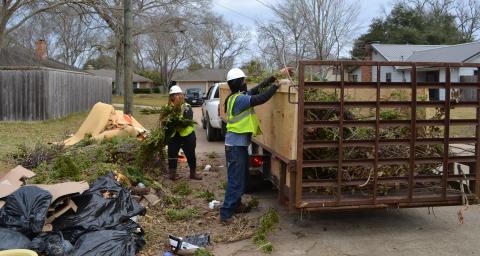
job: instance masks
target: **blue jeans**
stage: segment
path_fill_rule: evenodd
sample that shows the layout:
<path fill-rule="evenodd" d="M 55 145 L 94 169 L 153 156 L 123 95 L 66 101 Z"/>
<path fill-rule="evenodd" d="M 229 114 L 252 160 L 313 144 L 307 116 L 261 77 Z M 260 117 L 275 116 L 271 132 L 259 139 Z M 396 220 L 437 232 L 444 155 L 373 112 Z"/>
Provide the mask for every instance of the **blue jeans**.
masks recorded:
<path fill-rule="evenodd" d="M 227 187 L 223 204 L 220 210 L 220 214 L 221 220 L 229 219 L 234 213 L 235 209 L 241 201 L 241 198 L 245 191 L 247 175 L 248 173 L 248 146 L 225 146 L 226 158 L 227 162 L 228 176 Z"/>

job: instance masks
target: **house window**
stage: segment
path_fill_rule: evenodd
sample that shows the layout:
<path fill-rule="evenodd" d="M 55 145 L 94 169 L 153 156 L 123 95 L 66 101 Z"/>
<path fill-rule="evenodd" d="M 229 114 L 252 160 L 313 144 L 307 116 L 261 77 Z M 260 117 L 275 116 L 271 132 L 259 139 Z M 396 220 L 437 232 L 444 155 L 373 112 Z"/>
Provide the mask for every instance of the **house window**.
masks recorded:
<path fill-rule="evenodd" d="M 358 82 L 358 75 L 352 75 L 352 81 L 354 82 Z"/>
<path fill-rule="evenodd" d="M 392 74 L 390 73 L 386 73 L 386 80 L 385 78 L 386 82 L 391 82 L 392 80 Z"/>

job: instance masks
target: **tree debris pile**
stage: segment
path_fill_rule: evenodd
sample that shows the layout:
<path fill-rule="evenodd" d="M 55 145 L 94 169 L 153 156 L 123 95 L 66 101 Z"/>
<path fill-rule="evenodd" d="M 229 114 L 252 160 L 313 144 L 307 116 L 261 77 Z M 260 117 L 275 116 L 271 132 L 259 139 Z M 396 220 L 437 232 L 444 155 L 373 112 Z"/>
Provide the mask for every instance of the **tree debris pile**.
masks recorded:
<path fill-rule="evenodd" d="M 167 106 L 161 109 L 157 127 L 151 130 L 142 142 L 129 136 L 119 136 L 99 141 L 87 136 L 80 142 L 70 147 L 37 143 L 31 146 L 23 145 L 10 155 L 11 161 L 16 164 L 27 163 L 36 176 L 27 180 L 28 186 L 39 184 L 47 184 L 54 186 L 60 182 L 69 182 L 88 181 L 92 186 L 80 195 L 66 197 L 76 206 L 76 212 L 71 209 L 49 222 L 52 231 L 36 233 L 27 237 L 29 245 L 33 238 L 36 244 L 29 247 L 47 255 L 57 255 L 53 251 L 72 250 L 79 253 L 73 255 L 87 255 L 89 250 L 96 248 L 103 254 L 109 250 L 116 255 L 157 255 L 169 248 L 168 239 L 169 234 L 182 237 L 206 233 L 210 234 L 212 243 L 229 242 L 251 238 L 254 234 L 259 222 L 258 218 L 240 217 L 230 226 L 221 226 L 217 220 L 219 216 L 218 209 L 209 209 L 209 203 L 213 200 L 222 200 L 226 189 L 225 164 L 224 160 L 211 152 L 200 157 L 197 172 L 209 177 L 201 182 L 192 182 L 188 180 L 172 181 L 163 178 L 166 162 L 165 145 L 176 129 L 191 125 L 193 121 L 184 119 L 179 113 L 179 109 Z M 58 210 L 63 209 L 68 203 L 58 203 L 52 199 L 49 203 L 47 220 Z M 179 174 L 188 169 L 186 163 L 179 162 Z M 118 210 L 118 216 L 112 213 L 113 209 Z M 201 171 L 207 165 L 212 166 L 207 170 Z M 143 217 L 144 209 L 148 209 L 148 213 Z M 110 237 L 114 239 L 107 241 L 103 237 Z M 18 237 L 26 235 L 19 232 Z M 117 252 L 121 249 L 125 254 Z"/>
<path fill-rule="evenodd" d="M 356 126 L 343 127 L 343 139 L 345 143 L 359 141 L 371 141 L 371 146 L 345 145 L 342 152 L 344 161 L 353 160 L 369 162 L 373 164 L 375 153 L 379 159 L 392 159 L 397 158 L 406 159 L 410 158 L 410 150 L 413 150 L 416 158 L 430 158 L 443 156 L 443 145 L 418 145 L 413 149 L 407 144 L 398 143 L 393 145 L 379 145 L 377 153 L 375 151 L 374 142 L 377 135 L 375 128 Z M 303 175 L 304 181 L 316 181 L 320 180 L 336 182 L 339 174 L 343 183 L 349 183 L 353 185 L 343 185 L 340 193 L 355 196 L 366 196 L 371 197 L 373 193 L 373 165 L 344 166 L 341 171 L 334 167 L 304 168 Z M 305 128 L 304 133 L 304 141 L 329 142 L 339 143 L 340 135 L 340 128 L 321 128 Z M 336 147 L 330 147 L 307 149 L 303 149 L 303 157 L 305 161 L 313 160 L 338 161 L 340 150 Z M 412 131 L 409 126 L 392 126 L 379 128 L 378 133 L 379 140 L 410 140 Z M 339 109 L 307 109 L 304 114 L 305 121 L 338 121 L 342 118 Z M 377 178 L 394 177 L 409 177 L 409 164 L 387 164 L 378 166 Z M 338 102 L 340 97 L 336 94 L 317 89 L 305 90 L 305 102 Z M 379 110 L 379 120 L 410 120 L 410 110 L 388 108 Z M 349 121 L 368 120 L 375 120 L 375 110 L 366 111 L 357 109 L 344 109 L 343 120 Z M 379 184 L 377 188 L 377 195 L 384 195 L 404 192 L 408 184 L 391 182 L 387 184 Z M 435 126 L 416 127 L 416 138 L 438 138 L 443 136 L 443 129 Z M 442 175 L 441 163 L 436 164 L 415 165 L 415 175 Z M 337 194 L 337 188 L 333 186 L 311 187 L 308 192 L 320 195 L 331 196 Z M 444 114 L 442 109 L 437 109 L 437 114 L 431 119 L 442 119 Z M 424 183 L 423 186 L 430 187 L 438 184 L 428 184 Z M 416 183 L 417 187 L 422 185 Z"/>
<path fill-rule="evenodd" d="M 159 114 L 159 118 L 157 127 L 150 131 L 144 142 L 140 144 L 139 151 L 137 155 L 137 162 L 141 168 L 149 170 L 159 169 L 166 170 L 165 163 L 166 155 L 164 149 L 168 143 L 169 139 L 174 136 L 177 130 L 196 124 L 195 121 L 183 117 L 181 107 L 177 107 L 169 105 L 158 108 L 147 109 L 141 112 L 144 114 Z"/>

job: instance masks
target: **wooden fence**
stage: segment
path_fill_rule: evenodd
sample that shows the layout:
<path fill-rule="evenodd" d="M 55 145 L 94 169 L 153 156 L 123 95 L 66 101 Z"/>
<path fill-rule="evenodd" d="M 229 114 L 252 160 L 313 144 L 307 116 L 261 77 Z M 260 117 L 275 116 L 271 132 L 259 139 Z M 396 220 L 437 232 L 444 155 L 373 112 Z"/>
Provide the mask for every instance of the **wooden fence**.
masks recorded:
<path fill-rule="evenodd" d="M 44 69 L 0 69 L 0 121 L 29 121 L 53 119 L 63 117 L 71 113 L 87 111 L 97 102 L 111 103 L 112 95 L 112 82 L 110 78 L 99 77 L 83 73 L 58 70 Z"/>

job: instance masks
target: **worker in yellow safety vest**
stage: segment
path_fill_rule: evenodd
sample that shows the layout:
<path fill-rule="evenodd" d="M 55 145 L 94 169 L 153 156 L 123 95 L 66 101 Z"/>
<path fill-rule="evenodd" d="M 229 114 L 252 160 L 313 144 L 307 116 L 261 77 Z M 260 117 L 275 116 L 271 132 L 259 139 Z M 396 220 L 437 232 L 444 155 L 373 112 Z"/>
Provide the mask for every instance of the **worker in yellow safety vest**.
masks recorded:
<path fill-rule="evenodd" d="M 279 87 L 276 83 L 277 79 L 274 75 L 268 78 L 254 88 L 247 90 L 246 79 L 245 73 L 240 68 L 233 68 L 227 74 L 227 82 L 230 89 L 231 93 L 226 99 L 224 103 L 226 113 L 227 131 L 225 138 L 225 149 L 227 164 L 227 188 L 225 194 L 223 205 L 220 209 L 220 221 L 224 224 L 228 224 L 232 222 L 232 217 L 234 213 L 248 212 L 250 209 L 241 202 L 241 198 L 245 191 L 249 168 L 248 161 L 248 147 L 251 142 L 251 137 L 261 134 L 259 122 L 254 110 L 254 106 L 260 105 L 268 101 L 275 93 Z M 290 67 L 280 70 L 279 74 L 289 74 L 293 71 Z"/>
<path fill-rule="evenodd" d="M 173 137 L 169 139 L 168 146 L 168 157 L 169 177 L 171 180 L 175 180 L 179 178 L 176 173 L 179 149 L 182 149 L 186 156 L 190 172 L 190 179 L 199 180 L 203 179 L 200 175 L 196 174 L 196 157 L 195 153 L 196 143 L 196 137 L 193 125 L 177 130 Z M 183 93 L 180 87 L 174 84 L 169 91 L 169 104 L 174 106 L 181 107 L 181 113 L 185 119 L 193 119 L 193 111 L 191 106 L 185 102 Z"/>

